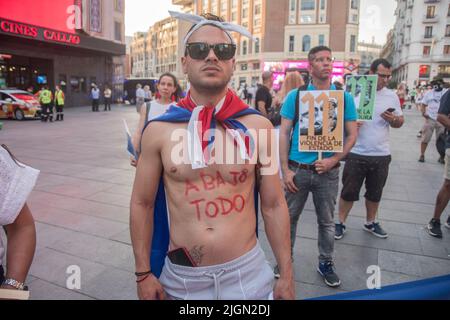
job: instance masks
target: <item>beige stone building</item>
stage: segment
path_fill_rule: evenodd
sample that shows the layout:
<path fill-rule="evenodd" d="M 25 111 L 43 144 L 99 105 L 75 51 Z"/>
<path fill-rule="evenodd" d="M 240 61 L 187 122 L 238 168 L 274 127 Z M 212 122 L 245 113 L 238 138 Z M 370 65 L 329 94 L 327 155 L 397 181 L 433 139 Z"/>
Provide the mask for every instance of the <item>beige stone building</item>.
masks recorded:
<path fill-rule="evenodd" d="M 181 5 L 180 10 L 197 14 L 208 12 L 221 16 L 227 21 L 239 24 L 245 27 L 256 37 L 258 41 L 252 41 L 238 34 L 233 35 L 238 46 L 236 58 L 237 64 L 231 83 L 235 89 L 244 83 L 251 85 L 261 82 L 260 77 L 262 72 L 269 69 L 275 71 L 277 83 L 283 79 L 285 70 L 291 68 L 303 69 L 307 68 L 307 53 L 313 47 L 319 45 L 331 46 L 336 62 L 333 76 L 338 77 L 349 71 L 345 69 L 352 59 L 357 66 L 359 62 L 358 46 L 359 12 L 359 0 L 172 0 L 173 5 Z M 184 54 L 183 39 L 191 24 L 168 18 L 157 23 L 149 29 L 147 40 L 148 62 L 147 70 L 151 70 L 150 76 L 158 77 L 162 72 L 169 71 L 177 75 L 181 80 L 186 79 L 181 69 L 180 57 Z"/>
<path fill-rule="evenodd" d="M 359 0 L 237 0 L 202 0 L 196 2 L 196 13 L 209 12 L 222 16 L 225 20 L 240 24 L 248 29 L 259 40 L 256 42 L 250 41 L 243 36 L 237 35 L 236 40 L 238 44 L 237 65 L 231 86 L 238 87 L 240 83 L 254 84 L 260 81 L 260 75 L 265 70 L 271 69 L 279 72 L 280 81 L 285 70 L 292 67 L 302 69 L 305 65 L 308 51 L 313 47 L 319 45 L 325 45 L 330 46 L 337 61 L 335 68 L 336 75 L 345 72 L 346 63 L 352 59 L 358 64 L 359 60 L 359 55 L 357 51 L 359 20 Z"/>

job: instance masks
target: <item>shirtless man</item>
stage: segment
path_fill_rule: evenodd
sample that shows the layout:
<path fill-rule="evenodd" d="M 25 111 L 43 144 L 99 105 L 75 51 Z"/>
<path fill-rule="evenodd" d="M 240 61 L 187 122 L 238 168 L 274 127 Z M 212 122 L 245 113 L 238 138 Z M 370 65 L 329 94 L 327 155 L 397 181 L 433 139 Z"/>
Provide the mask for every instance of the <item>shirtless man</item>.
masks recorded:
<path fill-rule="evenodd" d="M 272 299 L 295 299 L 290 247 L 288 209 L 282 192 L 278 172 L 262 175 L 259 182 L 262 216 L 264 220 L 266 234 L 280 268 L 281 278 L 274 285 L 274 276 L 259 245 L 256 235 L 256 220 L 254 195 L 256 164 L 223 164 L 212 162 L 205 168 L 194 170 L 191 164 L 178 164 L 171 154 L 179 142 L 171 139 L 173 131 L 187 128 L 186 123 L 151 122 L 143 133 L 141 158 L 138 164 L 132 196 L 130 225 L 137 275 L 137 290 L 139 299 Z M 222 102 L 225 109 L 229 94 L 238 99 L 227 87 L 235 67 L 234 51 L 231 58 L 219 58 L 214 47 L 209 47 L 207 56 L 201 60 L 195 50 L 188 49 L 182 60 L 183 70 L 190 80 L 190 99 L 198 106 L 216 106 Z M 146 274 L 150 269 L 150 250 L 154 227 L 153 218 L 155 199 L 161 174 L 165 185 L 170 217 L 170 250 L 186 248 L 196 267 L 179 266 L 166 258 L 163 271 L 159 280 L 152 274 Z M 203 23 L 201 27 L 186 37 L 187 46 L 194 43 L 231 45 L 232 41 L 229 33 L 216 24 Z M 273 129 L 271 123 L 262 116 L 253 114 L 240 117 L 238 121 L 248 128 L 256 131 Z M 265 141 L 257 141 L 256 150 L 259 159 L 262 154 L 270 154 L 271 145 Z M 217 128 L 225 139 L 232 139 L 218 122 Z M 218 147 L 213 156 L 225 151 L 225 147 Z M 184 138 L 183 153 L 190 147 Z"/>

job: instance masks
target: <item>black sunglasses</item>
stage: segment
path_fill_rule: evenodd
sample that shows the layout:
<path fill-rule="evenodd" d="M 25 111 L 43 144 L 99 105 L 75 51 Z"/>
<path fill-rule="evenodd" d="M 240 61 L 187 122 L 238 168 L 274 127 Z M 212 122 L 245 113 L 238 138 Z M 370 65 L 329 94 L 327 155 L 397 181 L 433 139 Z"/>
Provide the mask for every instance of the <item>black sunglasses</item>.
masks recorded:
<path fill-rule="evenodd" d="M 214 53 L 219 60 L 228 60 L 232 59 L 235 55 L 236 49 L 236 44 L 222 43 L 212 45 L 205 43 L 197 42 L 199 43 L 187 43 L 186 48 L 185 57 L 188 53 L 192 59 L 199 60 L 204 60 L 208 56 L 211 49 L 213 49 Z"/>

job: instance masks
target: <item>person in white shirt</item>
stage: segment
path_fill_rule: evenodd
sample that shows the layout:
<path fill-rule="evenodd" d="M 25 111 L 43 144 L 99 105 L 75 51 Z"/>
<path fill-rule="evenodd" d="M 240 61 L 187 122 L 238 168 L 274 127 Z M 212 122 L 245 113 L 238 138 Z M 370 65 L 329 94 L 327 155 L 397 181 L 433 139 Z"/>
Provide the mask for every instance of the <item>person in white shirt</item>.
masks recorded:
<path fill-rule="evenodd" d="M 152 93 L 150 89 L 150 87 L 151 86 L 147 85 L 145 86 L 144 87 L 145 97 L 144 99 L 145 103 L 150 102 L 152 99 Z"/>
<path fill-rule="evenodd" d="M 0 289 L 22 290 L 26 289 L 24 282 L 27 276 L 34 256 L 36 245 L 36 234 L 35 223 L 26 201 L 36 182 L 40 171 L 27 166 L 17 160 L 5 145 L 0 145 L 0 228 L 3 227 L 7 234 L 6 270 L 4 270 L 2 265 L 5 252 L 0 236 Z"/>
<path fill-rule="evenodd" d="M 143 89 L 141 84 L 139 84 L 137 85 L 136 96 L 136 109 L 139 114 L 140 111 L 142 106 L 145 102 L 145 93 L 144 89 Z"/>
<path fill-rule="evenodd" d="M 346 231 L 345 223 L 354 202 L 358 201 L 361 188 L 364 181 L 367 190 L 365 194 L 366 202 L 366 223 L 362 228 L 380 238 L 386 238 L 387 234 L 381 227 L 380 223 L 376 221 L 376 216 L 383 191 L 388 175 L 391 158 L 389 139 L 390 128 L 399 128 L 405 123 L 399 99 L 396 93 L 386 87 L 392 75 L 392 65 L 385 59 L 377 59 L 371 64 L 370 74 L 378 75 L 378 81 L 374 112 L 372 121 L 358 122 L 359 132 L 357 142 L 347 157 L 342 178 L 343 186 L 339 203 L 339 221 L 336 225 L 335 240 L 341 239 Z"/>
<path fill-rule="evenodd" d="M 173 103 L 172 98 L 176 91 L 178 82 L 176 77 L 170 73 L 165 73 L 160 76 L 157 86 L 157 88 L 159 95 L 159 99 L 148 102 L 145 107 L 140 109 L 140 118 L 139 122 L 138 127 L 135 132 L 132 139 L 134 147 L 138 154 L 140 153 L 140 143 L 143 129 L 148 122 L 156 118 L 165 113 L 169 106 Z M 131 165 L 137 167 L 137 159 L 131 156 Z"/>
<path fill-rule="evenodd" d="M 445 132 L 445 128 L 442 124 L 437 121 L 437 117 L 441 99 L 446 91 L 443 87 L 444 82 L 443 82 L 442 78 L 435 77 L 431 83 L 434 89 L 426 93 L 421 102 L 422 110 L 422 115 L 425 119 L 425 123 L 422 129 L 422 135 L 421 152 L 418 162 L 425 162 L 425 153 L 428 145 L 432 138 L 434 132 L 436 132 L 436 139 Z M 443 157 L 440 157 L 438 161 L 441 163 L 445 163 Z"/>
<path fill-rule="evenodd" d="M 111 104 L 112 92 L 108 85 L 105 86 L 104 95 L 104 102 L 105 104 L 104 111 L 111 111 Z"/>

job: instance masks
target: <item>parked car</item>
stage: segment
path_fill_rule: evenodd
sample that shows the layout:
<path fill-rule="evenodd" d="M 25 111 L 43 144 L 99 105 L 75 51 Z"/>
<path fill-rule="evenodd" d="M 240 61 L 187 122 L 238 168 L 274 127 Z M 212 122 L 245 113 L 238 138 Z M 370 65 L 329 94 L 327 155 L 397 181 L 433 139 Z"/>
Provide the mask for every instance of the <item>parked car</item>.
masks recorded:
<path fill-rule="evenodd" d="M 40 118 L 41 114 L 41 107 L 39 102 L 36 97 L 32 94 L 26 91 L 15 89 L 5 89 L 0 91 L 0 118 L 7 118 L 19 120 L 23 120 L 27 118 Z"/>

